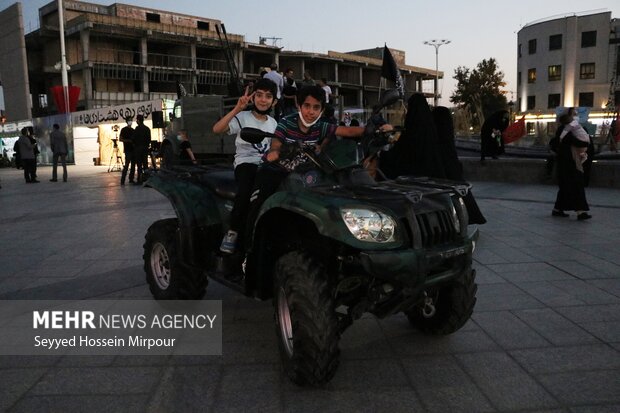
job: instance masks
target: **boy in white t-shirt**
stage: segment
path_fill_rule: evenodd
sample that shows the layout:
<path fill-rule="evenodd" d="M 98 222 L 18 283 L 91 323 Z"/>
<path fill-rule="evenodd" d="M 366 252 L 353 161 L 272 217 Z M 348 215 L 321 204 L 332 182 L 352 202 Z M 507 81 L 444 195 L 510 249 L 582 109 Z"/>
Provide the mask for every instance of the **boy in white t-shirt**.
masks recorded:
<path fill-rule="evenodd" d="M 275 83 L 268 79 L 263 78 L 254 83 L 254 90 L 251 95 L 247 87 L 244 95 L 240 97 L 235 107 L 213 126 L 213 133 L 227 133 L 231 135 L 237 135 L 235 140 L 236 150 L 234 162 L 235 178 L 238 186 L 230 221 L 230 228 L 223 238 L 220 250 L 230 254 L 234 253 L 245 231 L 251 193 L 253 188 L 257 170 L 263 156 L 270 148 L 270 138 L 265 138 L 260 144 L 251 144 L 241 139 L 240 130 L 245 127 L 250 127 L 260 129 L 266 132 L 272 133 L 276 130 L 277 123 L 273 117 L 268 115 L 276 103 L 277 87 Z M 250 103 L 253 103 L 252 110 L 246 110 Z"/>

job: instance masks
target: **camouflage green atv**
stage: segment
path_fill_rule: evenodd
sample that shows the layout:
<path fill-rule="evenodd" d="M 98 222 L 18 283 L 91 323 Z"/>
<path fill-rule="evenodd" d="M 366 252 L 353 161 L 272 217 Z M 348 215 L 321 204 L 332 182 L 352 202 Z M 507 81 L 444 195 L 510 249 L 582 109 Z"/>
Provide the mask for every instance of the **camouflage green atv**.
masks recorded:
<path fill-rule="evenodd" d="M 409 177 L 377 182 L 360 166 L 365 146 L 350 140 L 332 142 L 320 155 L 302 146 L 292 149 L 305 152 L 314 165 L 290 174 L 278 190 L 262 206 L 255 222 L 250 224 L 243 259 L 243 278 L 233 283 L 224 274 L 224 259 L 219 251 L 220 240 L 226 232 L 236 188 L 232 170 L 214 166 L 165 168 L 150 177 L 146 184 L 170 198 L 178 218 L 156 221 L 148 230 L 144 247 L 144 264 L 150 289 L 156 299 L 201 299 L 205 292 L 209 277 L 252 297 L 273 300 L 280 353 L 287 375 L 297 384 L 317 385 L 328 382 L 335 374 L 339 361 L 339 339 L 345 329 L 367 312 L 381 318 L 403 311 L 414 327 L 427 334 L 450 334 L 462 327 L 471 316 L 476 300 L 475 272 L 472 268 L 472 256 L 478 235 L 477 229 L 468 233 L 468 215 L 462 199 L 469 190 L 469 184 Z M 263 139 L 265 132 L 244 129 L 241 136 L 248 141 Z"/>

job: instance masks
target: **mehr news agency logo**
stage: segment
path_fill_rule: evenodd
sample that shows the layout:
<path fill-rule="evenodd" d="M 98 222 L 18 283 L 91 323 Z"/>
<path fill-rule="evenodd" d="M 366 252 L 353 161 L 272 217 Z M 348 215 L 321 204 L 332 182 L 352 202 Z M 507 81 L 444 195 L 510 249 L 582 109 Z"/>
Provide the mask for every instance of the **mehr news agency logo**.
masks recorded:
<path fill-rule="evenodd" d="M 93 311 L 64 311 L 52 310 L 38 311 L 34 310 L 33 315 L 33 329 L 56 330 L 105 330 L 160 330 L 213 329 L 217 315 L 201 314 L 155 314 L 148 316 L 144 314 L 134 314 L 130 315 L 118 314 L 101 314 L 97 317 Z M 153 338 L 130 334 L 125 338 L 116 336 L 107 338 L 93 338 L 86 335 L 76 335 L 66 338 L 47 338 L 37 334 L 34 338 L 34 347 L 39 347 L 51 350 L 57 350 L 64 347 L 142 347 L 148 349 L 159 347 L 174 347 L 176 338 Z"/>

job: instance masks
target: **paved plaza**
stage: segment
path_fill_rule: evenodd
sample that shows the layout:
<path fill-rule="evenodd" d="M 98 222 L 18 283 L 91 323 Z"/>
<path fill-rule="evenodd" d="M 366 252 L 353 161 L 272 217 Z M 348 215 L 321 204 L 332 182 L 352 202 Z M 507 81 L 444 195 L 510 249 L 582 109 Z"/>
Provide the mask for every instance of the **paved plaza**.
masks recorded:
<path fill-rule="evenodd" d="M 223 300 L 223 355 L 194 357 L 66 356 L 50 357 L 0 356 L 0 411 L 20 412 L 75 411 L 102 412 L 146 411 L 161 412 L 518 412 L 620 412 L 620 190 L 589 188 L 587 194 L 594 219 L 587 221 L 550 216 L 556 188 L 552 186 L 476 182 L 473 190 L 489 223 L 480 227 L 481 238 L 474 256 L 478 285 L 478 300 L 472 320 L 450 337 L 427 337 L 414 330 L 402 314 L 381 321 L 368 314 L 344 333 L 341 343 L 341 365 L 332 382 L 320 389 L 300 388 L 290 383 L 281 370 L 270 302 L 259 302 L 242 296 L 212 281 L 205 299 Z M 142 244 L 146 230 L 153 221 L 175 215 L 168 201 L 156 191 L 133 185 L 119 186 L 120 173 L 107 173 L 106 167 L 69 166 L 69 182 L 50 183 L 51 167 L 38 168 L 40 184 L 25 184 L 22 171 L 0 168 L 0 299 L 151 299 L 142 267 Z"/>

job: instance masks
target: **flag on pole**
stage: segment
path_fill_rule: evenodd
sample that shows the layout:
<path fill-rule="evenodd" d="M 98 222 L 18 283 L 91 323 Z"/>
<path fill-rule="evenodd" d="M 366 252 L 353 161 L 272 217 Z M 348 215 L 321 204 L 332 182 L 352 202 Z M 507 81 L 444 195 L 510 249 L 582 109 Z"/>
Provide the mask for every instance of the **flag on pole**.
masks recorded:
<path fill-rule="evenodd" d="M 515 141 L 519 139 L 524 136 L 525 136 L 526 132 L 525 123 L 525 114 L 518 121 L 512 124 L 505 129 L 502 135 L 504 144 L 507 144 Z"/>
<path fill-rule="evenodd" d="M 382 66 L 381 75 L 383 77 L 394 82 L 395 86 L 398 91 L 401 98 L 404 98 L 404 84 L 403 79 L 396 63 L 387 45 L 384 45 Z"/>

